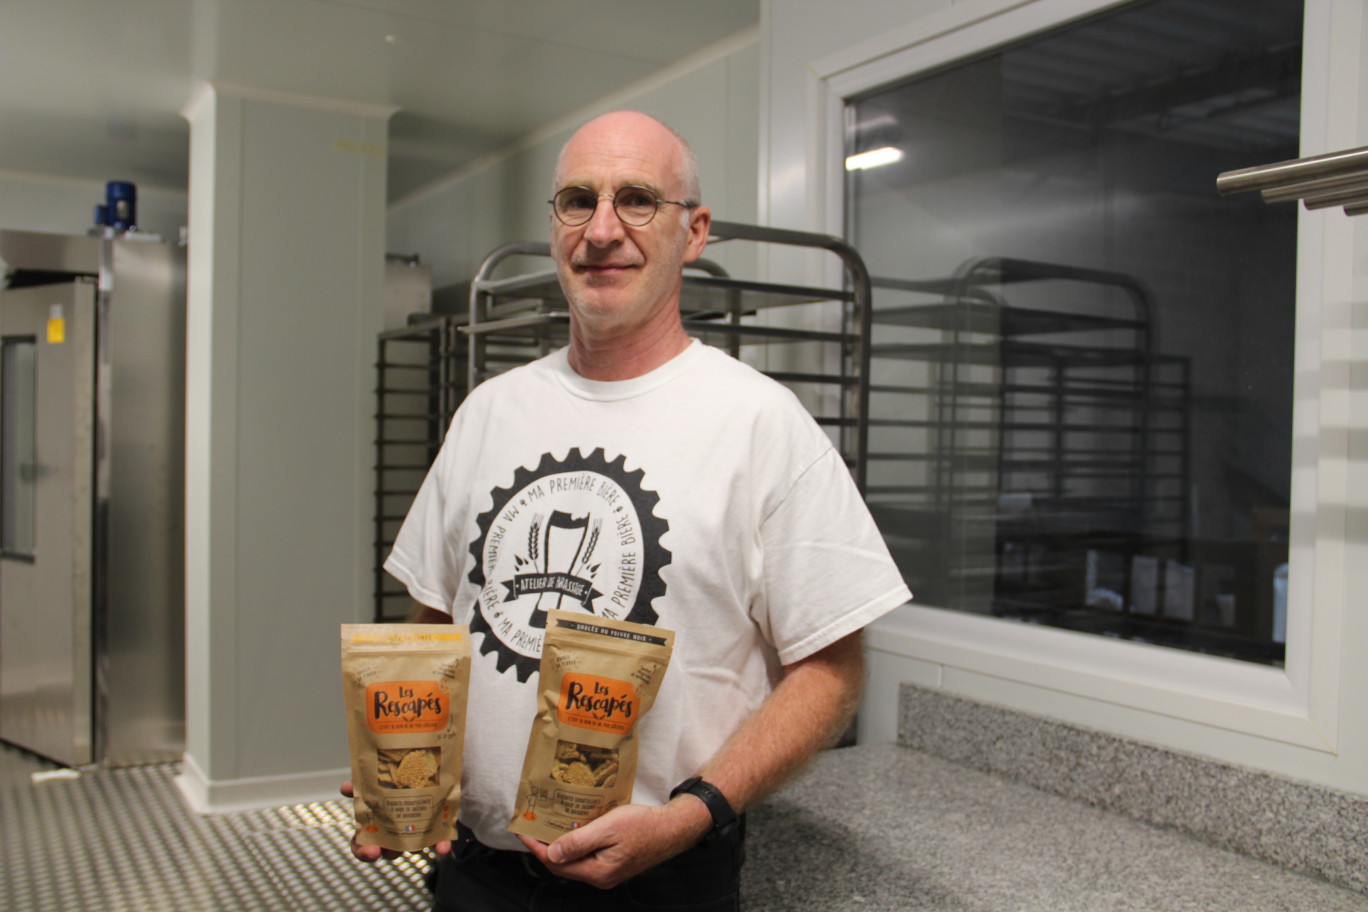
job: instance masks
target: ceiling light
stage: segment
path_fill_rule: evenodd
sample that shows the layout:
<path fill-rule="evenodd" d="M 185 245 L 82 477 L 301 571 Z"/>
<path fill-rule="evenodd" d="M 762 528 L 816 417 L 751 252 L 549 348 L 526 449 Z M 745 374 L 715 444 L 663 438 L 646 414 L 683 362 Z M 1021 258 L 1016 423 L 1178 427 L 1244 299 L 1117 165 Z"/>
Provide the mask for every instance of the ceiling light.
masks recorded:
<path fill-rule="evenodd" d="M 862 170 L 881 166 L 900 161 L 903 157 L 903 152 L 895 147 L 887 146 L 847 157 L 845 161 L 845 170 Z"/>

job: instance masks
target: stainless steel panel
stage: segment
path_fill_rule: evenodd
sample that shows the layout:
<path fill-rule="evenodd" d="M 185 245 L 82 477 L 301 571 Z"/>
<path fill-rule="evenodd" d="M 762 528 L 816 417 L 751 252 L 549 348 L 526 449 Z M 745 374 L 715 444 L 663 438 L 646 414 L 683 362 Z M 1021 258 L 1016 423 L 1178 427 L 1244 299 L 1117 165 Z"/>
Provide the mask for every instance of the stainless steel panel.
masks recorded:
<path fill-rule="evenodd" d="M 183 566 L 185 279 L 184 250 L 164 244 L 124 238 L 108 242 L 101 281 L 101 329 L 98 362 L 98 451 L 95 525 L 97 564 L 95 617 L 101 705 L 97 714 L 100 760 L 110 766 L 179 759 L 184 748 L 184 570 Z"/>
<path fill-rule="evenodd" d="M 23 269 L 47 272 L 94 275 L 99 268 L 101 239 L 88 236 L 76 236 L 7 230 L 0 230 L 0 270 Z"/>
<path fill-rule="evenodd" d="M 57 285 L 6 291 L 0 302 L 0 337 L 9 342 L 33 340 L 35 385 L 33 465 L 26 472 L 33 481 L 33 551 L 0 554 L 0 737 L 67 764 L 85 764 L 93 760 L 92 727 L 91 558 L 92 401 L 95 334 L 95 284 L 85 279 Z"/>

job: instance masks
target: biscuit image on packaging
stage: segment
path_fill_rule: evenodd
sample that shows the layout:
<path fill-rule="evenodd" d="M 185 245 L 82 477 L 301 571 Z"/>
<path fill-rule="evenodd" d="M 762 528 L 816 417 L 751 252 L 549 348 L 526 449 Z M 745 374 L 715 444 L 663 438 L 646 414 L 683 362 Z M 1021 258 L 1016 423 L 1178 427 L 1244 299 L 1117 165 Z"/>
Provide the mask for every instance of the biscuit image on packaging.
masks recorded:
<path fill-rule="evenodd" d="M 440 748 L 436 747 L 378 751 L 378 777 L 382 787 L 410 789 L 430 787 L 437 784 L 436 778 L 440 765 Z"/>
<path fill-rule="evenodd" d="M 612 787 L 616 782 L 616 775 L 618 768 L 618 753 L 617 749 L 597 747 L 561 740 L 557 744 L 555 755 L 556 760 L 550 772 L 550 778 L 571 784 L 596 788 Z"/>

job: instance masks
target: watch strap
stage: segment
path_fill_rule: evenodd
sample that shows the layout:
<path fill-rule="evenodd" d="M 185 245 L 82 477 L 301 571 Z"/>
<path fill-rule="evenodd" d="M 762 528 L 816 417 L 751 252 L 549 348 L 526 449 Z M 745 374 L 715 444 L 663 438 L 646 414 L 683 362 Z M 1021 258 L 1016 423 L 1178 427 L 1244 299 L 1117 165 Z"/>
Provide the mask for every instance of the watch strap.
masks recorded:
<path fill-rule="evenodd" d="M 728 834 L 737 827 L 738 817 L 722 792 L 710 783 L 698 776 L 694 776 L 679 784 L 670 793 L 671 798 L 687 793 L 699 798 L 707 808 L 714 824 L 710 836 L 719 836 Z"/>

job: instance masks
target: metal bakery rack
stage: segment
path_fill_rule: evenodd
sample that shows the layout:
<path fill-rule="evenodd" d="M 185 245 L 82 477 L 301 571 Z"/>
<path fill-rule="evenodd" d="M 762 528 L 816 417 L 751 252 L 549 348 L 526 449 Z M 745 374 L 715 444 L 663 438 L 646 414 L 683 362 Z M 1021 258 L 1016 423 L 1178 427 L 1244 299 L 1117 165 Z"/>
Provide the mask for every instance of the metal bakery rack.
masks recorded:
<path fill-rule="evenodd" d="M 1126 274 L 1004 257 L 967 260 L 951 277 L 919 281 L 874 277 L 878 298 L 872 317 L 879 331 L 872 349 L 871 470 L 866 497 L 894 556 L 920 600 L 979 612 L 1084 628 L 1118 617 L 1091 605 L 1106 591 L 1145 608 L 1128 622 L 1156 629 L 1190 618 L 1190 608 L 1166 600 L 1132 572 L 1153 562 L 1186 560 L 1190 450 L 1188 360 L 1155 352 L 1155 308 L 1146 287 Z"/>

